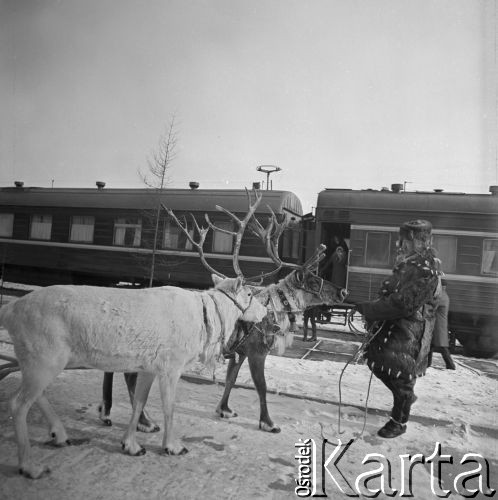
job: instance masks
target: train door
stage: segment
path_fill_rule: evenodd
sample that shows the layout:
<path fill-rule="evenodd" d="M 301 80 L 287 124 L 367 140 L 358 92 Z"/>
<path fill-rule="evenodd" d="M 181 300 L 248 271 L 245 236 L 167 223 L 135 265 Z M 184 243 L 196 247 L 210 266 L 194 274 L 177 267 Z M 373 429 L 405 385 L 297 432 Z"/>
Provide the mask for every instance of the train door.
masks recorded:
<path fill-rule="evenodd" d="M 350 239 L 351 225 L 347 223 L 326 222 L 321 224 L 319 237 L 319 241 L 327 246 L 326 255 L 322 262 L 320 269 L 322 277 L 331 281 L 337 285 L 347 288 L 348 284 L 348 273 L 350 257 Z"/>

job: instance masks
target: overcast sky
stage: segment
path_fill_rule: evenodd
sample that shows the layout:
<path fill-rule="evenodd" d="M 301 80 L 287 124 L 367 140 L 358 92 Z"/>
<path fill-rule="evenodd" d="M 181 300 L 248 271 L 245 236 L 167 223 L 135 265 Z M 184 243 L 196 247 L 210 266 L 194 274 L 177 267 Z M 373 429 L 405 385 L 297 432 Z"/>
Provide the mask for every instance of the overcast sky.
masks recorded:
<path fill-rule="evenodd" d="M 106 182 L 108 187 L 141 187 L 137 169 L 143 169 L 174 114 L 178 139 L 177 156 L 170 170 L 170 187 L 186 187 L 192 179 L 207 188 L 224 187 L 242 188 L 267 177 L 255 171 L 258 164 L 278 165 L 283 171 L 272 175 L 274 189 L 290 189 L 302 199 L 305 213 L 315 205 L 317 193 L 326 187 L 377 188 L 407 181 L 407 190 L 442 188 L 450 191 L 487 192 L 489 185 L 498 184 L 496 134 L 496 3 L 492 0 L 123 0 L 0 0 L 0 185 L 12 185 L 14 180 L 23 180 L 26 185 L 93 187 L 98 179 Z"/>

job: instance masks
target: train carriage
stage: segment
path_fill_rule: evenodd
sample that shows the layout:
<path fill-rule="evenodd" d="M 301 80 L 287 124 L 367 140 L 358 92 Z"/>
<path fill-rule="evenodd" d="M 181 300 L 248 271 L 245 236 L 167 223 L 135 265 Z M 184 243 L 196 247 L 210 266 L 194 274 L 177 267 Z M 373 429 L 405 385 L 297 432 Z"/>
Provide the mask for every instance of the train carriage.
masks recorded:
<path fill-rule="evenodd" d="M 366 190 L 326 189 L 318 194 L 314 232 L 306 231 L 310 248 L 321 242 L 330 245 L 335 236 L 348 246 L 347 286 L 350 291 L 348 301 L 352 303 L 375 299 L 380 283 L 390 272 L 394 263 L 399 226 L 404 221 L 417 218 L 429 220 L 433 226 L 433 241 L 441 259 L 451 301 L 450 314 L 450 328 L 470 355 L 489 356 L 498 352 L 497 312 L 498 298 L 498 191 L 492 186 L 490 195 L 436 192 L 403 192 L 400 185 L 394 185 L 392 190 Z"/>
<path fill-rule="evenodd" d="M 214 207 L 220 205 L 243 219 L 248 209 L 247 191 L 241 189 L 131 189 L 106 189 L 98 182 L 99 189 L 47 188 L 25 187 L 20 183 L 15 187 L 0 188 L 0 256 L 3 280 L 45 285 L 59 283 L 114 285 L 120 281 L 142 286 L 148 284 L 151 273 L 152 254 L 154 253 L 154 284 L 173 284 L 186 287 L 203 288 L 211 286 L 211 278 L 200 262 L 197 251 L 163 210 L 158 208 L 163 204 L 174 211 L 179 218 L 186 216 L 191 230 L 193 225 L 189 214 L 193 214 L 200 225 L 207 226 L 203 216 L 207 213 L 213 223 L 222 229 L 236 229 L 228 216 Z M 280 220 L 289 224 L 281 240 L 281 256 L 287 260 L 297 262 L 299 257 L 299 231 L 302 209 L 300 199 L 290 191 L 261 191 L 263 198 L 255 214 L 264 226 L 271 208 Z M 204 245 L 205 256 L 214 268 L 227 275 L 235 275 L 232 267 L 233 237 L 220 231 L 210 231 Z M 240 264 L 245 275 L 252 276 L 275 268 L 261 242 L 254 236 L 247 234 L 243 238 L 240 253 Z"/>

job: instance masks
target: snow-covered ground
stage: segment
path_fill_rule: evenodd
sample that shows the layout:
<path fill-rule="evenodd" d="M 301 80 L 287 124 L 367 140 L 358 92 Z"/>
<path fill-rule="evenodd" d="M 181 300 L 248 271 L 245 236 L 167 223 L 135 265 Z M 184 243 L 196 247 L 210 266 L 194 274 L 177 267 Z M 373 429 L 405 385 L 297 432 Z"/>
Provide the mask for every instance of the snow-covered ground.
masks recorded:
<path fill-rule="evenodd" d="M 202 384 L 181 380 L 177 398 L 176 431 L 191 452 L 182 457 L 167 457 L 161 451 L 161 435 L 139 435 L 148 452 L 144 457 L 127 457 L 121 453 L 119 441 L 129 417 L 129 404 L 122 376 L 115 377 L 113 428 L 103 427 L 97 418 L 97 408 L 100 398 L 102 374 L 92 370 L 67 371 L 60 375 L 48 391 L 48 396 L 63 419 L 70 437 L 89 437 L 91 443 L 57 450 L 43 444 L 48 438 L 39 410 L 33 407 L 29 418 L 34 454 L 52 468 L 52 474 L 34 482 L 17 475 L 17 453 L 12 424 L 7 412 L 7 399 L 18 384 L 19 374 L 11 374 L 0 383 L 0 498 L 107 498 L 111 499 L 124 498 L 294 498 L 298 468 L 295 443 L 313 437 L 321 457 L 322 434 L 333 443 L 339 436 L 344 443 L 361 432 L 370 373 L 365 365 L 349 365 L 343 374 L 341 436 L 338 432 L 338 379 L 345 364 L 331 361 L 308 361 L 269 356 L 267 362 L 266 375 L 269 389 L 277 393 L 268 395 L 270 415 L 283 430 L 280 434 L 268 434 L 258 430 L 259 402 L 255 391 L 242 388 L 233 390 L 229 405 L 240 414 L 235 419 L 223 420 L 216 416 L 214 410 L 223 390 L 223 385 L 210 383 Z M 433 453 L 437 442 L 441 443 L 442 453 L 453 456 L 454 465 L 443 464 L 443 484 L 457 497 L 452 481 L 458 473 L 471 467 L 458 464 L 466 453 L 479 453 L 490 465 L 490 484 L 496 489 L 498 464 L 497 381 L 458 366 L 456 371 L 430 368 L 426 376 L 417 382 L 416 390 L 418 397 L 407 433 L 393 440 L 382 440 L 375 435 L 386 420 L 391 404 L 390 394 L 378 380 L 372 379 L 368 406 L 370 410 L 363 436 L 348 448 L 338 466 L 350 484 L 361 474 L 377 467 L 361 463 L 369 453 L 382 454 L 392 465 L 392 486 L 400 489 L 401 474 L 400 455 L 422 453 L 427 459 Z M 438 498 L 432 493 L 430 465 L 414 467 L 412 483 L 414 499 Z M 154 419 L 162 423 L 160 397 L 155 383 L 149 399 L 148 410 Z M 326 473 L 325 489 L 330 498 L 348 498 Z M 248 369 L 244 365 L 237 382 L 252 385 Z M 209 378 L 213 375 L 196 365 L 189 374 Z M 215 371 L 216 380 L 223 380 L 226 365 L 220 364 Z M 325 451 L 328 457 L 335 449 L 330 443 Z M 369 488 L 378 486 L 380 480 L 371 480 Z M 4 343 L 4 353 L 10 348 Z"/>

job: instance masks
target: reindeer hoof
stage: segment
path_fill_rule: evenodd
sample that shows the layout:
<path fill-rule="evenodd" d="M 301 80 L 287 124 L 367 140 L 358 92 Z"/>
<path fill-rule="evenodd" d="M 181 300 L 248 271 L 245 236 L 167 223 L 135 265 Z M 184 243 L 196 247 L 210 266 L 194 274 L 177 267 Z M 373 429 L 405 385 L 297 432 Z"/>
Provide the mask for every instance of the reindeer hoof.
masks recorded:
<path fill-rule="evenodd" d="M 182 448 L 179 452 L 175 452 L 175 451 L 169 448 L 165 448 L 165 454 L 168 455 L 183 455 L 189 452 L 187 448 L 183 447 Z"/>
<path fill-rule="evenodd" d="M 51 434 L 54 439 L 53 439 L 44 443 L 45 445 L 60 448 L 68 446 L 76 446 L 84 444 L 88 444 L 91 440 L 89 438 L 67 439 L 63 441 L 59 442 L 56 441 L 56 437 L 54 433 Z"/>
<path fill-rule="evenodd" d="M 233 418 L 238 416 L 239 415 L 235 412 L 229 409 L 225 410 L 217 409 L 216 412 L 221 418 Z"/>
<path fill-rule="evenodd" d="M 75 438 L 71 439 L 67 439 L 65 443 L 65 445 L 70 446 L 77 446 L 90 443 L 90 439 L 88 438 L 81 438 L 73 439 Z"/>
<path fill-rule="evenodd" d="M 272 425 L 266 424 L 268 423 L 262 422 L 260 421 L 259 425 L 259 429 L 264 431 L 265 432 L 273 433 L 276 434 L 281 432 L 281 430 L 279 427 L 272 424 Z"/>
<path fill-rule="evenodd" d="M 109 416 L 109 412 L 105 412 L 104 409 L 103 405 L 102 404 L 98 406 L 99 417 L 103 424 L 107 426 L 112 426 L 112 422 Z"/>
<path fill-rule="evenodd" d="M 142 456 L 146 454 L 146 450 L 144 447 L 140 446 L 137 452 L 133 453 L 127 448 L 124 442 L 121 442 L 122 450 L 123 450 L 125 454 L 127 454 L 131 456 Z"/>
<path fill-rule="evenodd" d="M 142 423 L 139 422 L 137 425 L 137 430 L 141 432 L 148 433 L 155 433 L 160 431 L 160 427 L 152 422 Z"/>
<path fill-rule="evenodd" d="M 50 473 L 51 472 L 50 468 L 49 468 L 45 466 L 35 466 L 37 467 L 32 467 L 31 470 L 25 469 L 27 468 L 19 468 L 19 474 L 27 478 L 32 479 L 37 479 L 41 477 Z"/>

